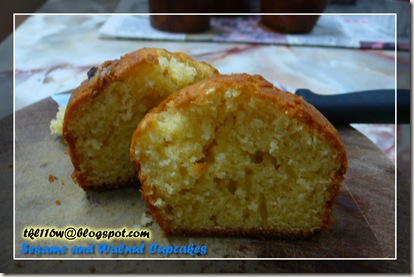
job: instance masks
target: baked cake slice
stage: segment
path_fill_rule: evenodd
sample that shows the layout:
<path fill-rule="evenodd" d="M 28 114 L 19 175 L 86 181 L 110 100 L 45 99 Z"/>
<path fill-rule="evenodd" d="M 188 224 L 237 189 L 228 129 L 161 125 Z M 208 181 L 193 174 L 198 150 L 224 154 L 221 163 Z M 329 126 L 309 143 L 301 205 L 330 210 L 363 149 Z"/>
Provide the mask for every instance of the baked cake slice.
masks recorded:
<path fill-rule="evenodd" d="M 74 168 L 73 179 L 84 189 L 115 188 L 125 186 L 136 180 L 134 168 L 129 158 L 129 149 L 132 135 L 138 123 L 149 110 L 157 105 L 165 98 L 175 91 L 218 73 L 216 69 L 203 62 L 198 62 L 183 53 L 171 53 L 165 50 L 146 48 L 127 54 L 116 60 L 104 62 L 100 67 L 91 69 L 88 73 L 89 79 L 85 81 L 73 92 L 65 112 L 63 127 L 63 136 L 69 147 L 69 152 Z"/>
<path fill-rule="evenodd" d="M 332 220 L 332 207 L 347 169 L 347 157 L 337 131 L 323 115 L 301 97 L 279 90 L 260 76 L 256 75 L 238 74 L 240 75 L 215 76 L 185 88 L 173 94 L 145 116 L 138 126 L 133 136 L 131 146 L 131 158 L 139 173 L 142 195 L 154 219 L 166 234 L 209 235 L 224 235 L 245 234 L 257 236 L 306 237 L 329 226 Z"/>

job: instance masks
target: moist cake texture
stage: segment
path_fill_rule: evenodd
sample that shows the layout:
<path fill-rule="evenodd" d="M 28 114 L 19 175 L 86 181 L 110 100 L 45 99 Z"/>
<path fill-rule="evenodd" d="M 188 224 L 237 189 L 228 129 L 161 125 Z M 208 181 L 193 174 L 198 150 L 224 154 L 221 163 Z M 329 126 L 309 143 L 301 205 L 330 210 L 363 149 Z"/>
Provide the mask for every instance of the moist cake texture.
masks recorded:
<path fill-rule="evenodd" d="M 332 207 L 347 168 L 347 160 L 345 150 L 336 130 L 315 108 L 300 97 L 277 89 L 259 75 L 236 74 L 212 77 L 174 93 L 145 116 L 138 126 L 133 136 L 130 151 L 131 158 L 139 173 L 142 194 L 155 220 L 166 234 L 205 235 L 224 235 L 245 234 L 257 236 L 270 236 L 296 238 L 309 236 L 320 230 L 328 228 L 332 221 Z"/>
<path fill-rule="evenodd" d="M 84 189 L 116 188 L 129 185 L 136 180 L 134 168 L 129 158 L 129 149 L 132 135 L 138 123 L 149 110 L 157 105 L 165 98 L 175 91 L 218 73 L 216 69 L 205 63 L 196 61 L 183 53 L 171 53 L 162 49 L 148 48 L 138 50 L 123 56 L 119 59 L 105 62 L 97 68 L 91 69 L 88 73 L 88 80 L 84 81 L 73 93 L 66 109 L 63 124 L 63 136 L 69 147 L 69 152 L 74 168 L 73 179 Z"/>

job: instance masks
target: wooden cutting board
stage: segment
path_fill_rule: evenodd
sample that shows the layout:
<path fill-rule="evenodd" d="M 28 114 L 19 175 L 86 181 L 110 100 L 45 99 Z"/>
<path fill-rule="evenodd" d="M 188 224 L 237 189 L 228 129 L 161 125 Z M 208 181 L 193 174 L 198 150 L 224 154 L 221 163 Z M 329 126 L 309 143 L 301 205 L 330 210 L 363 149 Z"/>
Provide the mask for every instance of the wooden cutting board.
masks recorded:
<path fill-rule="evenodd" d="M 346 149 L 349 161 L 349 168 L 333 211 L 336 221 L 329 230 L 320 233 L 308 239 L 297 240 L 261 239 L 242 237 L 164 237 L 157 224 L 153 223 L 147 227 L 151 232 L 151 240 L 111 240 L 110 244 L 140 245 L 143 241 L 147 247 L 154 242 L 161 246 L 194 244 L 207 246 L 207 254 L 197 258 L 295 259 L 389 259 L 396 258 L 396 176 L 393 163 L 378 148 L 359 132 L 349 127 L 337 127 Z M 138 186 L 119 190 L 86 193 L 75 184 L 71 178 L 73 168 L 69 158 L 65 153 L 66 147 L 61 138 L 50 134 L 49 123 L 56 116 L 57 104 L 49 98 L 17 112 L 15 118 L 15 248 L 17 258 L 34 258 L 43 256 L 27 256 L 20 252 L 22 243 L 27 242 L 31 245 L 87 246 L 92 242 L 98 243 L 107 241 L 79 240 L 70 241 L 56 240 L 40 240 L 32 241 L 22 238 L 22 229 L 33 226 L 50 227 L 86 226 L 95 229 L 101 228 L 108 229 L 137 228 L 141 223 L 141 215 L 146 212 L 146 206 L 140 196 Z M 295 261 L 282 264 L 256 263 L 249 269 L 241 270 L 239 265 L 229 263 L 224 266 L 219 263 L 211 265 L 208 269 L 195 267 L 192 272 L 240 271 L 269 272 L 283 271 L 304 272 L 310 271 L 321 272 L 348 272 L 343 263 L 339 268 L 327 261 Z M 164 258 L 164 255 L 146 253 L 142 255 L 99 254 L 95 253 L 91 255 L 48 255 L 42 257 L 53 258 L 139 258 Z M 365 271 L 401 271 L 401 267 L 394 266 L 386 261 L 375 263 L 371 261 L 365 263 L 353 262 L 351 269 L 361 269 Z M 409 192 L 409 186 L 398 173 L 398 182 L 403 184 L 406 196 Z M 405 255 L 409 253 L 409 247 L 403 247 L 401 243 L 397 253 Z M 99 268 L 111 272 L 112 266 L 108 264 L 100 264 Z M 149 272 L 160 272 L 163 268 L 149 266 Z M 192 258 L 185 255 L 169 255 L 170 258 Z M 79 272 L 90 270 L 91 265 L 82 264 L 86 266 Z M 409 213 L 405 212 L 403 220 L 409 220 Z M 167 266 L 165 272 L 176 272 Z M 49 176 L 55 176 L 56 180 L 50 180 Z M 70 272 L 75 268 L 67 268 L 66 272 Z M 189 270 L 186 265 L 182 270 Z M 89 261 L 92 265 L 97 261 Z"/>

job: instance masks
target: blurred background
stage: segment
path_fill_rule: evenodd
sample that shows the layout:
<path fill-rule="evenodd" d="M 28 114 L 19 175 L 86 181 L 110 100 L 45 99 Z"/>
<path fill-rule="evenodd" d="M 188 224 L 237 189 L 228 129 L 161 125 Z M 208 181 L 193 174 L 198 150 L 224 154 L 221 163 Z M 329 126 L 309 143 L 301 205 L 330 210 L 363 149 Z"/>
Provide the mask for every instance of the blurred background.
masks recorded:
<path fill-rule="evenodd" d="M 319 7 L 315 10 L 315 1 L 305 1 L 306 5 L 299 5 L 292 1 L 279 1 L 288 3 L 294 7 L 294 12 L 318 12 L 323 6 L 323 12 L 328 13 L 397 13 L 399 17 L 398 20 L 398 37 L 407 39 L 410 35 L 410 9 L 408 0 L 324 0 L 322 1 L 316 1 L 321 3 Z M 48 12 L 47 7 L 41 8 L 47 1 L 51 7 L 53 5 L 60 12 L 86 12 L 80 6 L 88 5 L 95 13 L 104 12 L 110 12 L 114 11 L 119 1 L 102 0 L 104 1 L 70 1 L 70 4 L 64 4 L 63 1 L 48 0 L 36 0 L 28 1 L 19 0 L 15 1 L 0 1 L 0 42 L 13 32 L 13 13 L 23 13 Z M 193 5 L 189 6 L 176 6 L 178 2 L 174 1 L 174 9 L 178 12 L 213 12 L 217 13 L 274 12 L 283 12 L 288 7 L 279 7 L 274 5 L 272 0 L 243 0 L 239 1 L 231 0 L 208 0 L 206 1 L 198 1 L 194 3 L 205 3 L 198 7 Z M 128 1 L 135 2 L 135 11 L 121 10 L 116 12 L 150 12 L 148 0 Z M 166 5 L 168 1 L 153 1 L 156 8 L 157 2 L 161 4 L 160 12 L 165 12 L 168 8 L 172 9 Z M 28 16 L 20 16 L 16 18 L 16 26 L 19 26 Z M 209 11 L 203 10 L 203 6 L 209 6 Z M 272 5 L 276 7 L 272 10 Z"/>

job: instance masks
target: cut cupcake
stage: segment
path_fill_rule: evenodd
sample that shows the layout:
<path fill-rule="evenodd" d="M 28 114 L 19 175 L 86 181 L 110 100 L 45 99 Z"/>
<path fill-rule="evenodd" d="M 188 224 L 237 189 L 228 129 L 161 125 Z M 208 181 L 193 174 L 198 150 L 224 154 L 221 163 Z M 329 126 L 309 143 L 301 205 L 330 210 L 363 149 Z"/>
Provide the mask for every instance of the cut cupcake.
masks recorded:
<path fill-rule="evenodd" d="M 145 116 L 138 126 L 133 136 L 131 146 L 131 158 L 139 173 L 142 194 L 155 220 L 166 234 L 207 235 L 242 235 L 288 237 L 292 238 L 307 237 L 320 230 L 328 228 L 332 221 L 332 207 L 347 169 L 347 157 L 342 143 L 336 130 L 322 114 L 300 97 L 279 90 L 260 76 L 256 75 L 238 74 L 239 75 L 216 76 L 187 87 L 173 94 Z"/>
<path fill-rule="evenodd" d="M 85 81 L 73 92 L 65 112 L 63 127 L 63 136 L 69 147 L 69 152 L 74 168 L 73 179 L 84 189 L 116 188 L 129 185 L 136 180 L 135 171 L 129 157 L 129 149 L 132 135 L 138 123 L 149 110 L 157 105 L 173 92 L 194 83 L 218 73 L 216 69 L 205 63 L 196 61 L 183 53 L 171 53 L 162 49 L 152 49 L 148 48 L 136 51 L 122 56 L 119 60 L 107 61 L 97 68 L 91 69 L 88 73 L 89 79 Z"/>

